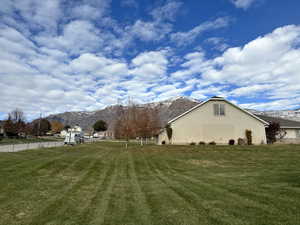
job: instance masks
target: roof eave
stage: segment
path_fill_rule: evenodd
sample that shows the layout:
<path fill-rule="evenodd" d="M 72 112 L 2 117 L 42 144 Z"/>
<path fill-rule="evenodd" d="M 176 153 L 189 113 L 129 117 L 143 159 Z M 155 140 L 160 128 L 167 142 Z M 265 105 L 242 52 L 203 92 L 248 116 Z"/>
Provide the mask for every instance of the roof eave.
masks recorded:
<path fill-rule="evenodd" d="M 237 108 L 256 119 L 262 123 L 266 126 L 270 125 L 269 124 L 268 122 L 256 116 L 250 112 L 247 111 L 241 108 L 233 103 L 229 101 L 224 98 L 220 97 L 213 97 L 195 106 L 189 110 L 176 117 L 168 122 L 167 124 L 170 124 L 180 118 L 184 116 L 190 112 L 200 107 L 208 102 L 212 100 L 219 101 L 224 101 L 233 106 Z"/>

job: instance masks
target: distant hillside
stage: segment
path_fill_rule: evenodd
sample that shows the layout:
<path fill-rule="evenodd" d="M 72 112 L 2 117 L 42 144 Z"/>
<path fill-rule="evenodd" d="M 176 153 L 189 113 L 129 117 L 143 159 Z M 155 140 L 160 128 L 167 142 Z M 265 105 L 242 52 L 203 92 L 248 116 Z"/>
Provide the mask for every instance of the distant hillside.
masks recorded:
<path fill-rule="evenodd" d="M 300 110 L 276 110 L 264 111 L 260 111 L 248 109 L 247 110 L 255 114 L 261 115 L 265 115 L 267 116 L 283 118 L 291 120 L 300 121 Z"/>
<path fill-rule="evenodd" d="M 109 126 L 109 130 L 113 130 L 114 125 L 116 120 L 118 110 L 120 106 L 115 105 L 113 106 L 109 106 L 104 109 L 91 112 L 84 111 L 80 112 L 67 112 L 59 114 L 51 115 L 46 118 L 51 121 L 56 120 L 60 121 L 65 125 L 70 125 L 72 126 L 77 124 L 86 130 L 86 129 L 91 128 L 94 123 L 98 120 L 103 120 L 107 122 Z M 142 105 L 138 105 L 141 107 L 151 107 L 157 110 L 161 121 L 162 127 L 170 120 L 188 110 L 201 102 L 194 99 L 183 97 L 178 97 L 176 98 L 172 98 L 168 100 L 159 102 L 155 102 Z M 300 110 L 289 110 L 267 111 L 260 111 L 248 109 L 247 110 L 253 113 L 258 114 L 276 117 L 286 118 L 287 119 L 300 121 Z"/>
<path fill-rule="evenodd" d="M 61 122 L 65 125 L 69 125 L 73 126 L 77 124 L 86 130 L 91 127 L 98 120 L 102 120 L 106 121 L 109 126 L 109 130 L 113 129 L 116 119 L 118 110 L 120 106 L 115 105 L 113 106 L 109 106 L 104 109 L 91 112 L 84 111 L 80 112 L 67 112 L 48 116 L 47 119 L 51 121 L 56 120 Z M 143 107 L 151 107 L 157 110 L 161 121 L 162 126 L 168 122 L 171 119 L 179 115 L 198 104 L 199 104 L 199 101 L 190 98 L 182 97 L 174 98 L 165 101 L 150 103 L 138 106 Z"/>

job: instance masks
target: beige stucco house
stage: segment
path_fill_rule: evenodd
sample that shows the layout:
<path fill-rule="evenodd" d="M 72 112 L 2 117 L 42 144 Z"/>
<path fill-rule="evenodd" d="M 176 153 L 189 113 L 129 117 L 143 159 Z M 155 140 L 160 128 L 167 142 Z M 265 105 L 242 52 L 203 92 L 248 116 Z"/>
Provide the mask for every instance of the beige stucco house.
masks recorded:
<path fill-rule="evenodd" d="M 281 118 L 276 117 L 272 117 L 263 115 L 256 115 L 261 119 L 270 123 L 274 122 L 280 124 L 280 128 L 285 132 L 281 140 L 279 140 L 279 142 L 286 143 L 295 143 L 299 144 L 300 142 L 300 122 L 298 121 L 289 120 Z"/>
<path fill-rule="evenodd" d="M 236 105 L 221 97 L 213 97 L 208 100 L 199 104 L 191 109 L 168 122 L 173 131 L 171 142 L 173 144 L 188 144 L 193 142 L 198 143 L 201 141 L 208 143 L 213 141 L 219 144 L 228 144 L 229 140 L 233 138 L 236 142 L 240 138 L 245 138 L 245 130 L 252 130 L 252 136 L 253 144 L 259 144 L 266 143 L 266 137 L 265 128 L 269 123 L 253 114 L 240 108 Z M 167 143 L 169 142 L 165 128 L 158 136 L 158 144 L 162 144 L 163 140 Z"/>

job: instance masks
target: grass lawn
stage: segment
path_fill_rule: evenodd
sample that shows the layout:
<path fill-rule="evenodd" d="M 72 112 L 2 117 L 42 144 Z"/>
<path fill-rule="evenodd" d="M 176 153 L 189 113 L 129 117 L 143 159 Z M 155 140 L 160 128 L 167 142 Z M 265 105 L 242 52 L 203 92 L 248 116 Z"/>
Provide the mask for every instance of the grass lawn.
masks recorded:
<path fill-rule="evenodd" d="M 179 224 L 184 225 L 202 224 L 255 225 L 295 225 L 300 224 L 300 145 L 235 147 L 225 146 L 158 146 L 150 145 L 142 147 L 133 144 L 126 151 L 121 143 L 96 143 L 77 146 L 27 151 L 16 153 L 0 153 L 0 225 L 26 224 L 35 225 L 86 225 L 93 224 L 130 225 L 144 225 L 148 224 L 157 225 Z"/>
<path fill-rule="evenodd" d="M 41 142 L 59 141 L 60 141 L 64 140 L 60 138 L 50 137 L 48 138 L 4 138 L 0 140 L 0 145 L 18 144 L 30 143 Z"/>

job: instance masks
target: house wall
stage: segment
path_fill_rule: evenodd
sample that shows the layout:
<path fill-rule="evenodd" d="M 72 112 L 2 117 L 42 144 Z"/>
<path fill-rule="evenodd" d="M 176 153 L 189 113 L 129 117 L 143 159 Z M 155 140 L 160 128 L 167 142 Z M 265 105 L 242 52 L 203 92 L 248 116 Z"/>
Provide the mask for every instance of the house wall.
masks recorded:
<path fill-rule="evenodd" d="M 252 130 L 252 136 L 253 144 L 257 144 L 266 143 L 265 127 L 263 123 L 239 109 L 222 100 L 211 100 L 193 111 L 172 122 L 171 126 L 173 130 L 172 141 L 173 144 L 187 144 L 193 142 L 199 143 L 197 142 L 203 141 L 207 143 L 213 141 L 220 144 L 228 144 L 229 139 L 233 139 L 237 142 L 238 138 L 246 138 L 245 133 L 246 129 Z M 213 103 L 218 103 L 225 104 L 225 116 L 214 116 Z M 159 136 L 158 141 L 159 145 L 163 140 L 168 141 L 165 130 Z"/>
<path fill-rule="evenodd" d="M 284 129 L 286 132 L 286 134 L 283 139 L 300 139 L 300 129 L 294 128 L 284 128 Z"/>

